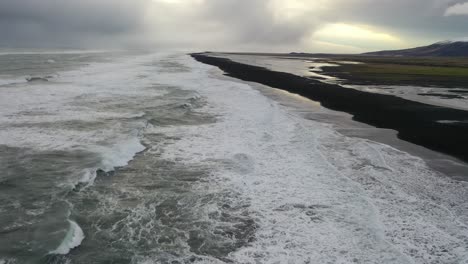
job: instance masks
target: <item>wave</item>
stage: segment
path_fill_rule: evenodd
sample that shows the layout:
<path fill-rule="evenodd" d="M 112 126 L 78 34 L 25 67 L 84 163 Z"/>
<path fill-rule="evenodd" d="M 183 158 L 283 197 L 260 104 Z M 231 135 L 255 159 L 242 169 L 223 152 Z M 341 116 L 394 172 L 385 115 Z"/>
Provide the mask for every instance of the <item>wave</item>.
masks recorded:
<path fill-rule="evenodd" d="M 108 149 L 103 152 L 104 158 L 102 162 L 102 166 L 101 169 L 107 172 L 115 170 L 115 168 L 120 167 L 126 166 L 132 160 L 136 154 L 145 150 L 147 147 L 143 146 L 138 138 L 132 138 Z"/>
<path fill-rule="evenodd" d="M 70 225 L 69 229 L 64 239 L 58 247 L 54 250 L 48 253 L 51 254 L 60 255 L 64 255 L 68 254 L 71 250 L 79 246 L 84 239 L 85 237 L 84 233 L 80 227 L 77 223 L 71 220 L 68 220 L 68 221 Z"/>
<path fill-rule="evenodd" d="M 111 148 L 106 149 L 100 153 L 103 159 L 99 167 L 84 169 L 82 173 L 82 176 L 77 183 L 74 184 L 73 189 L 75 191 L 79 191 L 93 185 L 96 178 L 99 172 L 109 173 L 110 172 L 115 171 L 115 169 L 119 167 L 123 167 L 128 165 L 130 161 L 134 159 L 135 155 L 145 150 L 147 148 L 142 145 L 139 139 L 133 138 L 117 145 Z"/>
<path fill-rule="evenodd" d="M 140 152 L 145 150 L 141 136 L 148 127 L 146 114 L 159 108 L 164 103 L 160 97 L 168 93 L 165 87 L 156 85 L 157 75 L 150 75 L 154 70 L 154 66 L 146 66 L 146 61 L 151 61 L 152 57 L 125 57 L 110 55 L 107 62 L 92 62 L 82 67 L 66 71 L 59 71 L 52 76 L 38 73 L 31 75 L 40 77 L 27 81 L 25 72 L 20 76 L 0 76 L 0 84 L 20 83 L 12 87 L 1 87 L 0 92 L 0 124 L 3 128 L 0 132 L 0 144 L 30 154 L 35 163 L 32 171 L 42 176 L 31 180 L 27 179 L 20 184 L 29 184 L 34 187 L 41 186 L 39 192 L 55 197 L 66 195 L 63 199 L 70 201 L 70 205 L 57 203 L 57 211 L 43 213 L 44 219 L 37 216 L 26 216 L 41 220 L 40 224 L 50 224 L 53 237 L 41 236 L 33 238 L 32 244 L 45 245 L 54 239 L 52 248 L 41 248 L 37 255 L 51 254 L 62 255 L 79 246 L 86 237 L 77 222 L 70 220 L 70 215 L 63 215 L 64 210 L 69 210 L 75 213 L 73 204 L 78 193 L 84 193 L 93 187 L 96 177 L 104 177 L 120 167 L 126 166 Z M 47 195 L 33 197 L 25 195 L 17 199 L 24 199 L 24 203 L 35 202 L 41 206 L 48 204 L 49 200 L 40 200 Z M 12 245 L 17 244 L 22 237 L 19 233 Z M 53 78 L 56 82 L 47 82 L 43 79 Z M 62 225 L 54 226 L 55 221 L 59 221 Z M 51 168 L 50 162 L 55 163 Z M 7 155 L 11 153 L 1 153 Z"/>
<path fill-rule="evenodd" d="M 28 77 L 26 78 L 27 82 L 45 82 L 49 81 L 50 76 L 45 76 L 47 77 Z"/>
<path fill-rule="evenodd" d="M 19 84 L 30 83 L 43 82 L 47 82 L 54 78 L 55 77 L 51 75 L 47 75 L 45 76 L 28 76 L 21 78 L 12 78 L 14 79 L 7 78 L 1 79 L 0 77 L 0 86 L 14 85 Z"/>
<path fill-rule="evenodd" d="M 302 99 L 297 100 L 297 114 L 291 99 L 286 97 L 288 104 L 283 105 L 265 97 L 248 85 L 209 77 L 210 68 L 203 65 L 193 65 L 199 70 L 192 74 L 178 75 L 177 82 L 184 81 L 184 88 L 198 90 L 210 104 L 206 111 L 213 114 L 226 113 L 218 122 L 209 126 L 189 127 L 175 131 L 180 138 L 161 154 L 161 158 L 182 163 L 188 167 L 203 164 L 212 167 L 212 160 L 219 159 L 227 160 L 213 175 L 214 183 L 209 188 L 221 190 L 230 189 L 249 199 L 249 211 L 255 215 L 256 224 L 255 239 L 249 245 L 229 254 L 229 259 L 236 263 L 311 262 L 359 262 L 400 263 L 465 261 L 467 254 L 465 243 L 467 239 L 465 197 L 466 184 L 454 181 L 429 169 L 423 160 L 383 144 L 342 135 L 331 125 L 303 118 Z M 319 115 L 324 113 L 311 108 Z"/>
<path fill-rule="evenodd" d="M 25 51 L 14 49 L 16 50 L 12 50 L 0 51 L 0 56 L 13 55 L 49 55 L 76 54 L 88 54 L 105 53 L 118 52 L 118 50 L 23 50 Z"/>
<path fill-rule="evenodd" d="M 25 83 L 28 81 L 25 79 L 1 79 L 0 77 L 0 86 L 5 86 L 17 84 Z"/>

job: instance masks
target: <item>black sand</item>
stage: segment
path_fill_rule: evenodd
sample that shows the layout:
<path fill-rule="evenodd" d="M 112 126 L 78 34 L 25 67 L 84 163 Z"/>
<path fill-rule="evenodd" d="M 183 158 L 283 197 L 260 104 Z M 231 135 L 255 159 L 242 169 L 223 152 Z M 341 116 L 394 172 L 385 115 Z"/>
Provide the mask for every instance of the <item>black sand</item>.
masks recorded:
<path fill-rule="evenodd" d="M 399 138 L 425 147 L 451 155 L 468 162 L 468 123 L 462 121 L 468 120 L 468 112 L 466 111 L 424 104 L 389 95 L 370 93 L 342 87 L 338 85 L 327 84 L 307 78 L 287 73 L 273 71 L 263 68 L 234 62 L 228 59 L 213 57 L 203 54 L 191 54 L 197 61 L 219 67 L 229 76 L 246 81 L 257 82 L 272 87 L 295 93 L 319 102 L 326 108 L 346 112 L 352 114 L 354 120 L 372 125 L 381 128 L 395 129 Z M 452 123 L 437 122 L 443 120 L 456 121 Z"/>

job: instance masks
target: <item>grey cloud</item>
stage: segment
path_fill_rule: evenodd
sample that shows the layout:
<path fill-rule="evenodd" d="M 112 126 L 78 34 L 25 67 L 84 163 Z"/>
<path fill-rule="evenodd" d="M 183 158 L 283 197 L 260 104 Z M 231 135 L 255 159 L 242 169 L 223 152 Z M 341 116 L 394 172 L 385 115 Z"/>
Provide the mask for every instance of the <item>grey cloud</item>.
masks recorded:
<path fill-rule="evenodd" d="M 466 25 L 468 19 L 462 18 L 449 18 L 444 15 L 448 7 L 467 0 L 363 0 L 340 0 L 340 8 L 335 15 L 336 19 L 359 23 L 364 23 L 382 27 L 407 36 L 412 36 L 436 38 L 449 38 L 467 34 Z"/>
<path fill-rule="evenodd" d="M 318 12 L 311 11 L 293 20 L 283 21 L 279 23 L 274 18 L 268 4 L 271 0 L 206 0 L 205 9 L 205 18 L 211 18 L 222 24 L 233 34 L 237 35 L 237 40 L 243 43 L 251 42 L 260 43 L 271 46 L 277 44 L 296 44 L 309 33 L 326 24 L 333 23 L 363 24 L 372 26 L 411 41 L 434 41 L 457 38 L 468 36 L 468 31 L 465 27 L 468 23 L 468 16 L 447 17 L 445 14 L 448 8 L 467 2 L 467 0 L 331 0 L 325 1 L 315 0 L 303 1 L 312 5 L 324 5 Z"/>
<path fill-rule="evenodd" d="M 468 15 L 468 2 L 464 2 L 466 3 L 459 3 L 449 7 L 446 11 L 445 14 L 446 16 L 459 15 Z"/>
<path fill-rule="evenodd" d="M 0 45 L 19 46 L 72 46 L 76 45 L 81 46 L 87 43 L 92 43 L 91 39 L 102 40 L 137 30 L 140 26 L 146 2 L 145 0 L 56 0 L 0 0 L 0 31 L 2 38 L 0 38 Z"/>
<path fill-rule="evenodd" d="M 205 3 L 203 13 L 206 18 L 221 24 L 233 34 L 235 34 L 238 42 L 247 43 L 260 43 L 273 45 L 276 44 L 288 44 L 297 43 L 305 34 L 313 29 L 316 24 L 310 19 L 305 19 L 301 17 L 288 21 L 282 21 L 275 18 L 270 1 L 266 0 L 210 0 Z"/>
<path fill-rule="evenodd" d="M 271 6 L 272 0 L 214 0 L 190 1 L 174 4 L 149 0 L 0 0 L 0 46 L 82 46 L 89 47 L 128 44 L 178 46 L 204 48 L 209 49 L 213 47 L 234 49 L 241 46 L 250 46 L 269 48 L 279 46 L 299 47 L 300 41 L 324 25 L 330 23 L 364 24 L 374 26 L 390 33 L 410 39 L 425 39 L 438 40 L 468 36 L 466 27 L 468 16 L 447 16 L 468 0 L 300 0 L 307 4 L 324 7 L 318 10 L 312 9 L 293 19 L 283 19 L 287 10 L 273 10 Z M 153 11 L 151 26 L 145 19 L 148 9 Z"/>

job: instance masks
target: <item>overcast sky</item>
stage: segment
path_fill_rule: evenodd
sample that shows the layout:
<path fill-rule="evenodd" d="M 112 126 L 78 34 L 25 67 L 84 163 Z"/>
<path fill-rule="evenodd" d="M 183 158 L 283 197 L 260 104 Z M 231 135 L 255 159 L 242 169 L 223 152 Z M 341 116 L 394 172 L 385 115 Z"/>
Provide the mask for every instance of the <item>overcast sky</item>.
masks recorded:
<path fill-rule="evenodd" d="M 372 50 L 404 48 L 449 39 L 462 39 L 468 37 L 468 0 L 0 0 L 0 47 L 85 48 L 151 48 L 160 49 L 177 48 L 195 50 L 207 50 L 341 52 L 360 52 Z"/>

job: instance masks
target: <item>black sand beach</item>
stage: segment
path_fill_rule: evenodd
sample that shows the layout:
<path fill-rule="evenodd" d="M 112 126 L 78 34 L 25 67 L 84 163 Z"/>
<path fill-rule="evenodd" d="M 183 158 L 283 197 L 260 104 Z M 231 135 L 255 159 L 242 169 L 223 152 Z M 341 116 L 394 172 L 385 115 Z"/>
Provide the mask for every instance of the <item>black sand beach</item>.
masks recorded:
<path fill-rule="evenodd" d="M 408 100 L 390 95 L 376 94 L 345 88 L 338 85 L 329 84 L 288 73 L 273 71 L 260 67 L 237 63 L 228 59 L 214 57 L 204 54 L 191 54 L 197 61 L 216 66 L 225 71 L 227 75 L 238 79 L 260 83 L 272 87 L 292 92 L 319 102 L 325 107 L 334 110 L 346 112 L 353 115 L 354 120 L 372 125 L 381 128 L 393 129 L 397 131 L 400 139 L 451 155 L 468 162 L 468 137 L 468 122 L 468 112 L 466 111 L 431 105 Z"/>

